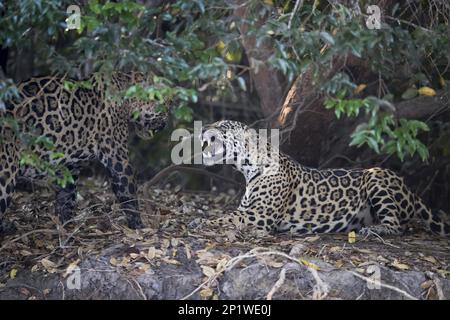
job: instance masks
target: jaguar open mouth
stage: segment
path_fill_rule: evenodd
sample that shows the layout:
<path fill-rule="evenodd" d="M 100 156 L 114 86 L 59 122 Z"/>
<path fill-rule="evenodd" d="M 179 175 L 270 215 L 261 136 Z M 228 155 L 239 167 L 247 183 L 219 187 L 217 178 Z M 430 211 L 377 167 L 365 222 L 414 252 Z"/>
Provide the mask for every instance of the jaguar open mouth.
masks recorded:
<path fill-rule="evenodd" d="M 226 154 L 226 150 L 225 146 L 222 141 L 218 137 L 218 135 L 212 132 L 207 131 L 202 134 L 202 153 L 205 164 L 210 165 L 214 164 L 219 163 L 223 160 Z"/>

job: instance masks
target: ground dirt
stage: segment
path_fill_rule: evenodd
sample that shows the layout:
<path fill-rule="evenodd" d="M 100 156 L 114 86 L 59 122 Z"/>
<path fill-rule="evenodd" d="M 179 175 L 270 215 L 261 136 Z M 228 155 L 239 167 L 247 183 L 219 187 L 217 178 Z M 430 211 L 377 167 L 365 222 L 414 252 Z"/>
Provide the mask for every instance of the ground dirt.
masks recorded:
<path fill-rule="evenodd" d="M 79 189 L 77 216 L 62 228 L 53 214 L 53 192 L 45 189 L 16 193 L 13 206 L 5 218 L 18 229 L 12 234 L 4 237 L 0 244 L 0 299 L 450 299 L 450 244 L 447 240 L 427 234 L 416 227 L 403 237 L 363 239 L 357 236 L 355 240 L 346 234 L 299 237 L 280 235 L 261 238 L 248 231 L 200 229 L 193 230 L 187 226 L 193 219 L 219 216 L 235 205 L 237 198 L 233 193 L 192 193 L 179 191 L 175 188 L 151 188 L 143 184 L 140 189 L 141 211 L 146 228 L 137 231 L 126 228 L 123 215 L 115 201 L 107 182 L 97 179 L 83 179 Z"/>

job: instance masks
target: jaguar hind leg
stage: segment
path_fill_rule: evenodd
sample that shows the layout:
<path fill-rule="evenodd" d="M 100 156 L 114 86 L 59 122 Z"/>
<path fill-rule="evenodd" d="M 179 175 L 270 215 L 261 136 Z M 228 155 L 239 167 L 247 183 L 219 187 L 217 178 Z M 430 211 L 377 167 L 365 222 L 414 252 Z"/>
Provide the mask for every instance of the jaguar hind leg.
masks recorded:
<path fill-rule="evenodd" d="M 72 218 L 74 212 L 76 201 L 76 185 L 77 177 L 76 175 L 72 175 L 74 182 L 64 187 L 56 186 L 56 193 L 55 212 L 59 219 L 62 224 L 68 221 Z"/>
<path fill-rule="evenodd" d="M 400 209 L 394 199 L 386 194 L 388 192 L 381 190 L 375 193 L 369 198 L 371 205 L 373 208 L 376 216 L 377 224 L 375 225 L 364 227 L 359 230 L 359 233 L 365 236 L 375 234 L 380 236 L 387 235 L 401 235 L 404 231 L 404 225 L 401 223 L 399 215 L 400 213 Z"/>

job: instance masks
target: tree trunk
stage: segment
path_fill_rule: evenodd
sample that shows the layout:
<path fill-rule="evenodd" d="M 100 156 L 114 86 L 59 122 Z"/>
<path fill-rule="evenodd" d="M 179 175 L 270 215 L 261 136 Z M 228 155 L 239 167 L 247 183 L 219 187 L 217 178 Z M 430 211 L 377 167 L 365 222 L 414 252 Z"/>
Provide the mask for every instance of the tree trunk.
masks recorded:
<path fill-rule="evenodd" d="M 284 94 L 283 76 L 276 70 L 268 66 L 266 62 L 273 52 L 273 44 L 270 40 L 266 39 L 256 49 L 256 40 L 254 36 L 249 36 L 247 23 L 243 22 L 240 27 L 242 38 L 241 42 L 250 64 L 251 68 L 250 74 L 254 87 L 259 98 L 262 111 L 265 117 L 271 122 L 271 118 L 278 116 L 276 111 L 282 103 Z M 236 8 L 233 14 L 241 20 L 246 21 L 249 14 L 249 9 L 244 0 L 236 0 Z M 258 24 L 263 24 L 263 21 L 259 21 Z"/>

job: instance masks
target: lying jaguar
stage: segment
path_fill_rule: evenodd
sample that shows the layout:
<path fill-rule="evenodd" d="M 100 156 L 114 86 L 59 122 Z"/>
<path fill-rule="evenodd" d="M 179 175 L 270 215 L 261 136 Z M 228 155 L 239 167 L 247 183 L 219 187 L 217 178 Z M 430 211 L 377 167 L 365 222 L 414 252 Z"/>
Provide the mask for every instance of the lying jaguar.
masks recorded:
<path fill-rule="evenodd" d="M 414 217 L 420 217 L 431 232 L 444 236 L 450 236 L 450 225 L 446 223 L 435 213 L 426 207 L 422 201 L 407 188 L 402 179 L 390 170 L 379 168 L 350 170 L 340 169 L 318 170 L 302 166 L 270 144 L 267 139 L 241 123 L 233 121 L 221 121 L 208 126 L 202 132 L 203 158 L 208 164 L 231 162 L 246 178 L 246 190 L 237 210 L 228 215 L 215 220 L 205 221 L 207 225 L 220 226 L 233 224 L 238 227 L 254 227 L 260 233 L 279 232 L 290 232 L 299 234 L 344 232 L 357 231 L 363 235 L 375 234 L 380 235 L 399 235 L 403 233 L 408 222 Z M 257 149 L 257 146 L 266 146 L 265 149 Z"/>
<path fill-rule="evenodd" d="M 64 84 L 63 79 L 54 77 L 41 77 L 22 82 L 18 87 L 20 97 L 6 103 L 6 110 L 0 111 L 0 152 L 0 227 L 2 223 L 2 217 L 10 204 L 18 176 L 36 180 L 46 180 L 46 174 L 28 166 L 19 166 L 19 156 L 24 147 L 19 134 L 31 134 L 35 136 L 44 136 L 52 141 L 56 150 L 63 153 L 62 157 L 51 157 L 52 151 L 39 145 L 33 145 L 32 149 L 42 159 L 54 165 L 63 165 L 70 170 L 75 180 L 79 168 L 89 161 L 98 159 L 106 168 L 112 179 L 112 188 L 126 215 L 129 227 L 138 229 L 142 224 L 138 210 L 134 171 L 129 161 L 128 150 L 128 137 L 131 122 L 136 129 L 136 133 L 142 138 L 149 139 L 154 131 L 162 130 L 167 123 L 167 112 L 156 110 L 155 104 L 134 99 L 117 100 L 108 96 L 106 90 L 113 92 L 126 89 L 132 84 L 144 81 L 144 76 L 140 73 L 114 73 L 108 84 L 105 77 L 92 76 L 90 79 L 91 87 L 79 86 L 69 89 Z M 55 210 L 62 223 L 70 219 L 75 204 L 76 194 L 75 184 L 71 184 L 63 188 L 56 185 L 56 197 Z M 13 124 L 7 119 L 14 119 L 20 125 L 16 129 Z"/>

